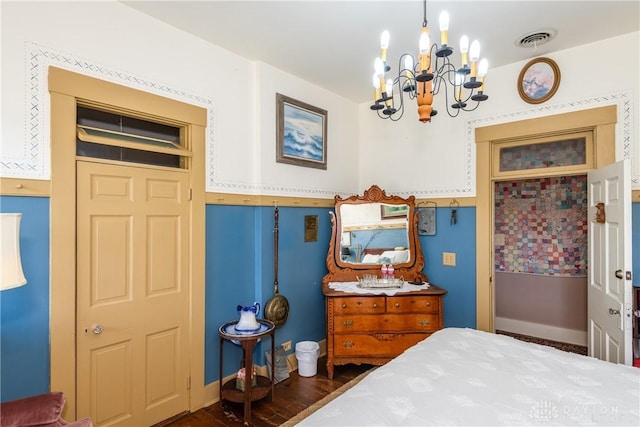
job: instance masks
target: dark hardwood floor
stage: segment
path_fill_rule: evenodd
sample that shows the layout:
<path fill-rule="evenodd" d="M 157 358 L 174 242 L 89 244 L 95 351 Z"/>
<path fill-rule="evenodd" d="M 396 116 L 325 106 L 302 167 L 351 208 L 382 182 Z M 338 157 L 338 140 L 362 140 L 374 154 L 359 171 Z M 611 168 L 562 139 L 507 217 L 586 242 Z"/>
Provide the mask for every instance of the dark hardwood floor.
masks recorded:
<path fill-rule="evenodd" d="M 334 371 L 334 378 L 330 381 L 327 375 L 325 358 L 319 358 L 318 363 L 318 374 L 312 377 L 300 377 L 296 371 L 290 373 L 290 378 L 276 385 L 273 400 L 268 397 L 252 403 L 252 425 L 258 427 L 279 426 L 305 409 L 341 387 L 364 372 L 372 368 L 372 365 L 353 365 L 335 366 Z M 243 415 L 243 404 L 224 401 L 224 403 L 218 402 L 210 406 L 168 422 L 159 423 L 156 427 L 187 427 L 224 426 L 244 426 Z"/>
<path fill-rule="evenodd" d="M 266 427 L 279 426 L 357 377 L 374 367 L 370 365 L 352 365 L 336 366 L 334 370 L 334 378 L 329 381 L 326 369 L 326 358 L 322 357 L 318 361 L 318 374 L 313 377 L 300 377 L 296 371 L 290 373 L 290 378 L 276 385 L 273 400 L 268 397 L 252 403 L 252 425 L 258 427 Z M 160 423 L 153 427 L 204 427 L 243 426 L 243 404 L 223 401 L 173 420 Z M 500 331 L 496 332 L 512 336 L 518 339 L 556 347 L 562 350 L 585 354 L 585 349 L 581 347 Z"/>

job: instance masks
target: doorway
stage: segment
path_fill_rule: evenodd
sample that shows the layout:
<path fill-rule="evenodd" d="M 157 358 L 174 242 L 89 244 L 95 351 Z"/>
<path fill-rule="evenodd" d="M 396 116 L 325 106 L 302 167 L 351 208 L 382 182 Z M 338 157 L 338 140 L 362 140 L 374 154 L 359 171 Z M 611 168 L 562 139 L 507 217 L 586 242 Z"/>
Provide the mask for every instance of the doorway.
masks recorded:
<path fill-rule="evenodd" d="M 528 177 L 559 176 L 570 174 L 586 174 L 590 169 L 613 163 L 615 159 L 615 125 L 617 121 L 617 110 L 615 105 L 610 106 L 484 127 L 476 129 L 476 170 L 477 176 L 476 227 L 477 238 L 476 251 L 476 286 L 477 328 L 484 331 L 495 332 L 495 288 L 494 283 L 495 227 L 494 185 L 497 181 L 507 179 L 520 179 Z M 523 145 L 528 141 L 573 133 L 574 132 L 585 132 L 592 135 L 591 148 L 591 155 L 585 157 L 585 164 L 528 171 L 500 171 L 500 148 Z"/>
<path fill-rule="evenodd" d="M 191 227 L 186 231 L 186 281 L 183 285 L 187 301 L 186 331 L 178 345 L 187 347 L 187 376 L 181 382 L 187 390 L 186 400 L 188 409 L 195 410 L 204 405 L 204 359 L 204 223 L 204 174 L 206 111 L 202 108 L 53 67 L 49 67 L 48 79 L 51 102 L 51 236 L 50 268 L 51 288 L 51 313 L 50 324 L 51 354 L 51 388 L 65 393 L 66 399 L 63 417 L 70 420 L 78 418 L 78 394 L 86 392 L 77 386 L 79 377 L 77 369 L 84 369 L 75 352 L 79 344 L 77 324 L 82 320 L 76 310 L 79 258 L 76 243 L 79 217 L 76 212 L 78 191 L 77 142 L 80 138 L 76 123 L 78 105 L 113 112 L 128 113 L 140 118 L 174 126 L 179 129 L 185 157 L 183 174 L 187 177 L 182 192 L 189 204 L 186 214 Z M 156 336 L 155 343 L 164 351 L 172 347 L 171 333 Z M 99 335 L 100 324 L 90 324 L 87 333 Z M 150 369 L 151 357 L 144 369 Z M 166 384 L 155 390 L 167 389 Z"/>
<path fill-rule="evenodd" d="M 495 289 L 495 327 L 497 331 L 527 336 L 580 346 L 582 354 L 586 353 L 587 339 L 587 256 L 588 249 L 587 190 L 586 175 L 531 178 L 519 180 L 495 181 L 495 229 L 494 233 L 495 251 L 494 283 Z"/>
<path fill-rule="evenodd" d="M 77 360 L 78 418 L 90 417 L 94 425 L 151 425 L 188 410 L 189 342 L 188 259 L 188 232 L 189 228 L 188 173 L 184 171 L 102 162 L 97 159 L 84 158 L 78 161 L 77 194 Z"/>

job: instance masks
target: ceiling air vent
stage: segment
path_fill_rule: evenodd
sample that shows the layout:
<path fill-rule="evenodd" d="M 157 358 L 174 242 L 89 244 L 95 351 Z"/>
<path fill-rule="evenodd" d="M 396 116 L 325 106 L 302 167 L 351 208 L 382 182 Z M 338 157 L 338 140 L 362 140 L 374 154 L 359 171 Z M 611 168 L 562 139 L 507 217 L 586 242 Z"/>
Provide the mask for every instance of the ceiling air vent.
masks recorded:
<path fill-rule="evenodd" d="M 515 42 L 516 45 L 525 48 L 538 47 L 552 40 L 557 34 L 557 30 L 549 28 L 545 29 L 536 31 L 525 34 L 518 38 Z"/>

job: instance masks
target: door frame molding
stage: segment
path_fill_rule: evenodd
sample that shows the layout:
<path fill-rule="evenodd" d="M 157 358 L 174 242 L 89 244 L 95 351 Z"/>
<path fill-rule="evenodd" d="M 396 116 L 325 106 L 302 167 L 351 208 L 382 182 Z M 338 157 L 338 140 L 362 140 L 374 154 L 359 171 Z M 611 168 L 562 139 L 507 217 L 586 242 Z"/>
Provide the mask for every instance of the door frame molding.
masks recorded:
<path fill-rule="evenodd" d="M 124 111 L 135 112 L 139 117 L 160 119 L 164 122 L 184 127 L 186 147 L 192 151 L 192 157 L 188 160 L 189 182 L 192 192 L 190 211 L 190 226 L 189 295 L 190 313 L 189 334 L 191 387 L 189 391 L 189 406 L 192 411 L 203 407 L 205 390 L 204 377 L 205 216 L 205 151 L 206 109 L 185 103 L 58 68 L 49 67 L 48 83 L 51 100 L 51 145 L 50 236 L 50 373 L 50 389 L 64 392 L 67 401 L 63 414 L 66 419 L 75 420 L 77 416 L 76 365 L 76 168 L 76 107 L 78 100 L 88 101 Z"/>
<path fill-rule="evenodd" d="M 615 162 L 615 126 L 617 122 L 617 105 L 611 105 L 602 107 L 488 126 L 475 128 L 476 157 L 476 329 L 494 332 L 494 319 L 495 313 L 493 279 L 494 251 L 493 237 L 494 233 L 494 196 L 493 185 L 495 181 L 507 179 L 503 177 L 498 178 L 492 175 L 493 166 L 500 159 L 494 158 L 495 153 L 494 146 L 508 140 L 524 140 L 528 138 L 536 138 L 543 134 L 561 134 L 587 130 L 592 132 L 594 148 L 594 169 Z M 589 170 L 586 166 L 584 170 L 572 170 L 571 174 L 585 173 Z M 512 175 L 508 179 L 520 179 L 524 177 L 524 172 L 522 176 Z M 547 172 L 543 172 L 537 176 L 554 176 Z M 554 175 L 563 174 L 560 168 Z M 527 173 L 526 177 L 531 177 L 532 173 Z"/>

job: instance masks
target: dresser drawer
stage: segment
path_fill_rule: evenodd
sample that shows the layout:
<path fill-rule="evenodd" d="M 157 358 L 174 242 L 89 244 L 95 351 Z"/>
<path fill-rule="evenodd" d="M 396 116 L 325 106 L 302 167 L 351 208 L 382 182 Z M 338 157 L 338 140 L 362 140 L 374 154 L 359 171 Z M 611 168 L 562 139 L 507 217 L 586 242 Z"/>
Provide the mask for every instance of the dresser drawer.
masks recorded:
<path fill-rule="evenodd" d="M 333 310 L 335 315 L 354 314 L 379 314 L 385 312 L 385 299 L 384 295 L 379 297 L 340 297 L 332 298 L 331 302 L 333 305 Z"/>
<path fill-rule="evenodd" d="M 377 333 L 375 334 L 348 334 L 335 336 L 334 353 L 335 356 L 385 357 L 395 357 L 411 346 L 426 338 L 431 334 L 409 334 Z"/>
<path fill-rule="evenodd" d="M 403 297 L 397 296 L 386 298 L 386 309 L 388 313 L 432 313 L 437 314 L 439 311 L 439 297 L 435 296 L 405 296 Z"/>
<path fill-rule="evenodd" d="M 336 316 L 335 315 L 333 329 L 335 333 L 374 332 L 400 332 L 404 333 L 417 332 L 435 332 L 439 327 L 440 317 L 436 314 L 424 314 L 398 314 L 376 315 L 358 315 Z"/>

